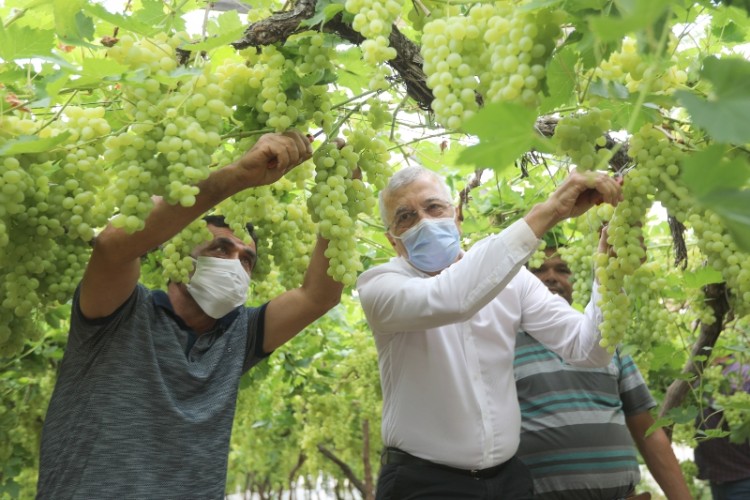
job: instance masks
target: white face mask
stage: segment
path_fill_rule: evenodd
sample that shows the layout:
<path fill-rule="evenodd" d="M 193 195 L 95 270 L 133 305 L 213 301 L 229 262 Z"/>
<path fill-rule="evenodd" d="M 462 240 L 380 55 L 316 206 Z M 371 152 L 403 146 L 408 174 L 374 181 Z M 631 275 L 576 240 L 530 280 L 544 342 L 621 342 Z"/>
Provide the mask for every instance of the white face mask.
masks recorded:
<path fill-rule="evenodd" d="M 188 292 L 208 316 L 217 319 L 222 317 L 235 308 L 244 304 L 247 300 L 250 277 L 243 267 L 239 260 L 200 256 L 197 260 L 196 269 L 187 287 Z"/>

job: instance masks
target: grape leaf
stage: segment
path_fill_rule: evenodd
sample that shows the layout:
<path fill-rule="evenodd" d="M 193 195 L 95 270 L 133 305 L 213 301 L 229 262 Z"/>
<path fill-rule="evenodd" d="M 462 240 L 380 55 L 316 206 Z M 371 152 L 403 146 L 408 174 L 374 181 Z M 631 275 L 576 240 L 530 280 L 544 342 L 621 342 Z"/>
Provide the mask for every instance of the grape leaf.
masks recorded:
<path fill-rule="evenodd" d="M 6 142 L 0 149 L 0 155 L 9 156 L 24 153 L 39 153 L 49 151 L 59 144 L 67 140 L 71 133 L 66 131 L 56 136 L 42 139 L 37 136 L 21 136 L 14 140 Z"/>
<path fill-rule="evenodd" d="M 750 143 L 750 130 L 747 126 L 747 118 L 750 114 L 750 86 L 746 85 L 750 78 L 750 62 L 743 59 L 730 58 L 718 59 L 714 57 L 706 57 L 701 72 L 702 77 L 712 82 L 714 90 L 712 95 L 705 99 L 687 91 L 679 91 L 674 94 L 680 102 L 689 112 L 694 123 L 704 129 L 714 139 L 719 142 L 738 144 Z"/>
<path fill-rule="evenodd" d="M 108 22 L 124 31 L 129 31 L 138 34 L 150 36 L 160 30 L 157 26 L 152 25 L 140 22 L 135 18 L 131 16 L 126 16 L 119 14 L 110 12 L 100 4 L 88 2 L 84 5 L 83 10 L 93 16 Z"/>
<path fill-rule="evenodd" d="M 167 16 L 164 11 L 164 3 L 159 0 L 142 0 L 142 8 L 133 13 L 132 18 L 138 22 L 148 25 L 157 26 L 161 26 L 164 20 Z"/>
<path fill-rule="evenodd" d="M 637 32 L 655 23 L 663 14 L 669 6 L 669 0 L 637 0 L 630 2 L 615 2 L 620 14 L 619 17 L 608 13 L 589 18 L 589 26 L 601 41 L 618 41 L 630 33 Z"/>
<path fill-rule="evenodd" d="M 563 48 L 561 51 L 557 52 L 548 66 L 547 71 L 547 84 L 549 91 L 549 96 L 542 101 L 540 108 L 540 112 L 544 114 L 564 105 L 568 104 L 573 96 L 577 77 L 575 67 L 577 57 L 574 51 L 570 48 Z"/>
<path fill-rule="evenodd" d="M 82 10 L 85 0 L 54 0 L 53 8 L 55 20 L 55 26 L 58 37 L 67 44 L 78 45 L 90 45 L 85 41 L 93 39 L 95 29 L 92 19 L 84 14 Z"/>
<path fill-rule="evenodd" d="M 128 71 L 128 67 L 111 59 L 89 58 L 84 58 L 82 63 L 81 78 L 71 82 L 71 88 L 81 88 L 98 83 L 105 79 L 113 79 L 110 77 L 119 76 Z"/>
<path fill-rule="evenodd" d="M 54 46 L 55 40 L 55 35 L 53 30 L 40 30 L 18 25 L 11 25 L 5 29 L 0 22 L 0 58 L 7 61 L 41 55 L 50 54 Z"/>
<path fill-rule="evenodd" d="M 537 115 L 535 111 L 520 105 L 512 103 L 494 103 L 486 106 L 464 124 L 463 128 L 465 132 L 476 135 L 480 140 L 479 144 L 466 148 L 458 157 L 459 162 L 471 164 L 481 167 L 490 167 L 499 171 L 511 165 L 521 155 L 531 149 L 538 135 L 535 131 L 534 126 Z"/>
<path fill-rule="evenodd" d="M 688 188 L 697 198 L 719 189 L 732 189 L 744 185 L 750 176 L 750 165 L 745 158 L 726 159 L 727 146 L 717 144 L 697 153 L 691 155 L 682 162 L 681 179 Z"/>
<path fill-rule="evenodd" d="M 695 271 L 684 271 L 684 281 L 683 285 L 687 288 L 693 289 L 697 289 L 709 284 L 716 283 L 720 283 L 724 281 L 724 279 L 721 273 L 715 269 L 709 266 L 698 269 Z"/>
<path fill-rule="evenodd" d="M 335 15 L 344 10 L 344 4 L 343 0 L 317 0 L 315 7 L 315 14 L 310 18 L 305 20 L 300 23 L 303 26 L 310 26 L 321 25 L 333 18 Z"/>
<path fill-rule="evenodd" d="M 186 44 L 182 46 L 187 50 L 196 51 L 208 51 L 228 44 L 241 38 L 245 30 L 245 27 L 240 20 L 236 11 L 232 10 L 222 14 L 217 18 L 215 23 L 210 24 L 208 32 L 212 35 L 205 40 L 195 44 Z"/>

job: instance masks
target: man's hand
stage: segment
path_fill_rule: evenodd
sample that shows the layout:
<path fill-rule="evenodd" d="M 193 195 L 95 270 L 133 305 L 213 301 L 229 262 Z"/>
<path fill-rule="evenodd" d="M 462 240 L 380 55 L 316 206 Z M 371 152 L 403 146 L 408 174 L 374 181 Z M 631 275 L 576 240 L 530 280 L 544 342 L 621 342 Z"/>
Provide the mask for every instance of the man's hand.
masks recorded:
<path fill-rule="evenodd" d="M 525 219 L 536 235 L 540 237 L 562 220 L 573 217 L 580 216 L 592 207 L 605 202 L 615 206 L 622 200 L 621 179 L 615 179 L 603 173 L 597 172 L 581 172 L 573 171 L 550 197 L 547 201 L 533 207 Z"/>
<path fill-rule="evenodd" d="M 552 207 L 559 218 L 557 222 L 573 217 L 578 217 L 594 206 L 605 202 L 614 206 L 622 200 L 621 186 L 622 180 L 613 178 L 606 174 L 598 172 L 581 172 L 573 171 L 551 196 L 547 203 L 551 203 Z"/>
<path fill-rule="evenodd" d="M 297 131 L 288 131 L 283 133 L 271 133 L 261 136 L 254 146 L 241 157 L 236 164 L 246 176 L 248 181 L 247 187 L 272 184 L 293 168 L 312 156 L 312 147 L 307 137 Z"/>

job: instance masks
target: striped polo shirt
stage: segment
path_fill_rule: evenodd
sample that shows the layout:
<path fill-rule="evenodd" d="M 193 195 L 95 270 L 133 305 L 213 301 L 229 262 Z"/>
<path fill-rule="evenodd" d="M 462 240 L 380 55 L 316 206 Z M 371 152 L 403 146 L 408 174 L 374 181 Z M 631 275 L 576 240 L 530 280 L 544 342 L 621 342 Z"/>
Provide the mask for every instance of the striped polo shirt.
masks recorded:
<path fill-rule="evenodd" d="M 610 364 L 603 368 L 583 368 L 571 366 L 526 333 L 520 332 L 517 338 L 514 365 L 514 371 L 522 417 L 522 429 L 518 455 L 530 469 L 534 480 L 536 499 L 609 499 L 624 498 L 640 480 L 636 449 L 625 422 L 625 417 L 647 411 L 656 405 L 631 357 L 615 353 Z"/>

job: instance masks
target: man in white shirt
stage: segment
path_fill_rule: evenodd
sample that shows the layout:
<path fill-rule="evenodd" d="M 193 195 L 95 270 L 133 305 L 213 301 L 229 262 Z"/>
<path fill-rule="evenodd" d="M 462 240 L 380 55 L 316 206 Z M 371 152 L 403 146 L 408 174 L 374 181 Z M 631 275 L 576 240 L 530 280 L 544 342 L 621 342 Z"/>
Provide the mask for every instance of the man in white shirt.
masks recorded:
<path fill-rule="evenodd" d="M 585 366 L 605 366 L 612 356 L 598 345 L 601 313 L 595 306 L 596 290 L 584 314 L 577 311 L 555 296 L 523 266 L 546 231 L 565 218 L 578 216 L 599 202 L 617 204 L 622 197 L 619 183 L 607 175 L 592 172 L 571 174 L 545 202 L 534 206 L 526 216 L 502 232 L 479 241 L 464 254 L 460 248 L 457 216 L 447 186 L 437 174 L 421 167 L 408 167 L 397 172 L 380 195 L 381 215 L 397 257 L 360 275 L 357 286 L 361 303 L 376 341 L 384 402 L 382 432 L 385 447 L 377 491 L 377 499 L 516 499 L 533 497 L 529 471 L 514 457 L 519 444 L 520 416 L 513 374 L 513 358 L 516 332 L 525 330 L 570 363 Z"/>

